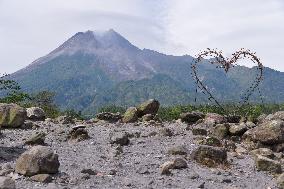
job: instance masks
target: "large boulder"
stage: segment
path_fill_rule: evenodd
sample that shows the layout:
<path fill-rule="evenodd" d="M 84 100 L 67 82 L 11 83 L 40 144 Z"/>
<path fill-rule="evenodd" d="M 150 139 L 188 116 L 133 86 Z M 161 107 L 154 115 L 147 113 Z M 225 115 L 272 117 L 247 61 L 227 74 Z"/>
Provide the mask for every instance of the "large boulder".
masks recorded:
<path fill-rule="evenodd" d="M 273 121 L 268 121 L 264 123 L 263 123 L 257 127 L 254 128 L 247 131 L 244 135 L 245 138 L 254 142 L 259 142 L 263 144 L 270 145 L 278 144 L 284 142 L 284 121 L 280 120 L 271 120 Z"/>
<path fill-rule="evenodd" d="M 101 113 L 100 113 L 96 115 L 96 119 L 101 120 L 108 121 L 106 122 L 114 123 L 120 120 L 122 117 L 120 113 L 113 113 L 107 112 L 103 112 Z"/>
<path fill-rule="evenodd" d="M 222 115 L 220 115 L 216 113 L 207 113 L 205 117 L 204 122 L 205 124 L 212 125 L 226 123 L 227 121 L 226 117 L 225 117 Z"/>
<path fill-rule="evenodd" d="M 268 158 L 261 155 L 256 155 L 255 162 L 255 163 L 257 170 L 271 172 L 269 173 L 274 173 L 278 174 L 282 172 L 281 165 L 279 162 Z"/>
<path fill-rule="evenodd" d="M 273 114 L 269 114 L 268 116 L 266 116 L 264 121 L 268 120 L 269 121 L 274 120 L 278 120 L 279 119 L 284 121 L 284 111 L 279 111 Z"/>
<path fill-rule="evenodd" d="M 27 113 L 27 118 L 31 120 L 38 121 L 44 121 L 46 117 L 45 113 L 43 109 L 38 107 L 30 107 L 32 108 L 28 108 L 26 109 Z"/>
<path fill-rule="evenodd" d="M 199 120 L 204 118 L 206 116 L 201 112 L 188 112 L 186 113 L 182 113 L 180 116 L 181 121 L 189 124 L 192 124 L 198 121 Z"/>
<path fill-rule="evenodd" d="M 214 167 L 223 164 L 223 165 L 227 163 L 227 154 L 224 148 L 209 146 L 201 145 L 203 146 L 200 146 L 192 152 L 191 157 L 196 161 L 201 164 L 205 165 L 209 167 Z"/>
<path fill-rule="evenodd" d="M 124 123 L 129 123 L 136 122 L 138 119 L 138 112 L 137 108 L 133 107 L 129 107 L 124 114 L 122 120 Z"/>
<path fill-rule="evenodd" d="M 139 105 L 137 108 L 139 114 L 138 117 L 142 117 L 143 115 L 150 114 L 154 115 L 157 114 L 157 113 L 159 109 L 160 104 L 157 100 L 153 99 L 151 99 Z"/>
<path fill-rule="evenodd" d="M 39 174 L 53 174 L 57 173 L 60 165 L 58 158 L 58 155 L 54 153 L 55 152 L 48 147 L 42 146 L 36 146 L 34 147 L 33 147 L 29 150 L 25 152 L 17 159 L 16 164 L 15 171 L 20 174 L 27 176 L 31 176 Z"/>
<path fill-rule="evenodd" d="M 25 118 L 26 120 L 27 113 L 25 109 L 15 104 L 8 104 L 0 103 L 0 127 L 9 127 L 14 128 L 19 127 L 24 124 Z"/>

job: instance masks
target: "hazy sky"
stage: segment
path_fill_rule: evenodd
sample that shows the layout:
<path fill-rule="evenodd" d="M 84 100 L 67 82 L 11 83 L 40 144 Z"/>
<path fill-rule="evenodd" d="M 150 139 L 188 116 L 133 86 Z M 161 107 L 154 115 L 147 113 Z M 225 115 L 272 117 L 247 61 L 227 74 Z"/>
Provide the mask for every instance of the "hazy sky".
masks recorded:
<path fill-rule="evenodd" d="M 228 54 L 243 47 L 255 51 L 265 65 L 284 72 L 284 64 L 283 60 L 284 48 L 284 0 L 278 0 L 154 0 L 30 0 L 0 0 L 0 73 L 6 72 L 11 73 L 26 66 L 34 60 L 47 54 L 77 32 L 89 30 L 107 30 L 112 28 L 121 34 L 138 47 L 152 49 L 166 54 L 181 55 L 186 54 L 195 55 L 200 51 L 208 47 L 221 49 Z"/>

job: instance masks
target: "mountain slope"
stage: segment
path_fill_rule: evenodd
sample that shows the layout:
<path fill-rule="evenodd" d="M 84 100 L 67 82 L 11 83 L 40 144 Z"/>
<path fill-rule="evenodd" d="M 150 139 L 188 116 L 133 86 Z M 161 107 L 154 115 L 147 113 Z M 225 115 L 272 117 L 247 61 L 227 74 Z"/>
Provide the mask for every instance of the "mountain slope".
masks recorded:
<path fill-rule="evenodd" d="M 91 111 L 95 111 L 101 106 L 112 104 L 128 106 L 136 104 L 148 98 L 157 98 L 163 105 L 182 104 L 193 103 L 197 94 L 199 100 L 198 103 L 204 103 L 208 102 L 207 97 L 203 95 L 199 92 L 195 94 L 196 87 L 191 76 L 191 64 L 194 58 L 190 56 L 172 56 L 163 54 L 147 49 L 141 50 L 133 45 L 119 34 L 113 30 L 103 32 L 80 32 L 76 34 L 56 49 L 47 55 L 35 61 L 27 67 L 11 75 L 11 77 L 19 82 L 24 90 L 31 92 L 46 90 L 54 91 L 57 94 L 56 101 L 62 108 L 70 108 L 78 110 Z M 246 90 L 248 84 L 255 73 L 254 68 L 248 68 L 241 66 L 233 68 L 227 75 L 223 70 L 217 69 L 206 61 L 198 66 L 199 73 L 205 84 L 216 97 L 216 98 L 227 102 L 239 100 L 239 95 Z M 270 102 L 284 102 L 284 73 L 267 68 L 265 71 L 265 79 L 260 88 L 263 92 L 264 100 Z M 253 100 L 260 100 L 256 98 Z"/>

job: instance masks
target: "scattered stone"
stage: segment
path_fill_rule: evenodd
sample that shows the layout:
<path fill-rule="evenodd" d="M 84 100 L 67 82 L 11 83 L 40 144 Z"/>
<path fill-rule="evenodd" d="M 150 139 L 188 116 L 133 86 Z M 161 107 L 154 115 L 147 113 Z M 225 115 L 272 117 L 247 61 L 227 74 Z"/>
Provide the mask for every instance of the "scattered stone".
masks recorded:
<path fill-rule="evenodd" d="M 225 149 L 217 147 L 207 146 L 204 145 L 200 146 L 192 152 L 191 157 L 199 163 L 205 165 L 209 167 L 215 167 L 221 164 L 223 164 L 223 165 L 227 163 L 227 154 L 225 150 Z"/>
<path fill-rule="evenodd" d="M 193 135 L 207 135 L 207 129 L 199 126 L 197 124 L 195 127 L 194 125 L 191 129 Z"/>
<path fill-rule="evenodd" d="M 163 136 L 169 137 L 173 136 L 173 131 L 172 133 L 171 129 L 167 128 L 163 128 L 159 130 L 160 135 Z"/>
<path fill-rule="evenodd" d="M 227 121 L 225 117 L 221 115 L 214 113 L 207 113 L 205 117 L 204 122 L 205 124 L 212 125 L 226 123 Z"/>
<path fill-rule="evenodd" d="M 244 124 L 232 124 L 231 126 L 230 124 L 229 131 L 231 135 L 240 136 L 244 134 L 248 129 L 246 125 Z"/>
<path fill-rule="evenodd" d="M 64 115 L 66 116 L 58 116 L 60 117 L 56 118 L 56 122 L 58 122 L 60 124 L 74 124 L 75 122 L 72 117 L 68 116 Z"/>
<path fill-rule="evenodd" d="M 278 120 L 273 120 L 261 124 L 261 125 L 249 130 L 244 134 L 244 138 L 256 142 L 261 142 L 259 143 L 270 145 L 282 143 L 284 140 L 284 121 Z"/>
<path fill-rule="evenodd" d="M 197 141 L 198 144 L 203 145 L 213 146 L 217 147 L 221 147 L 222 145 L 222 144 L 219 139 L 218 139 L 214 137 L 209 137 L 211 136 L 207 137 Z"/>
<path fill-rule="evenodd" d="M 46 134 L 42 132 L 38 133 L 37 133 L 32 136 L 26 141 L 25 140 L 25 144 L 30 145 L 44 145 L 45 143 L 45 138 Z"/>
<path fill-rule="evenodd" d="M 276 158 L 275 157 L 274 152 L 270 149 L 266 148 L 261 148 L 253 150 L 250 152 L 256 159 L 258 155 L 259 155 L 272 159 Z"/>
<path fill-rule="evenodd" d="M 177 158 L 173 161 L 168 161 L 161 165 L 161 174 L 164 175 L 171 175 L 170 169 L 183 169 L 188 167 L 188 166 L 185 160 L 181 158 Z"/>
<path fill-rule="evenodd" d="M 0 189 L 16 189 L 15 181 L 12 179 L 8 177 L 6 177 L 0 176 Z"/>
<path fill-rule="evenodd" d="M 268 115 L 268 116 L 264 119 L 269 121 L 274 120 L 280 120 L 284 121 L 284 111 L 279 111 L 273 114 Z"/>
<path fill-rule="evenodd" d="M 88 133 L 87 130 L 86 130 L 84 125 L 78 125 L 74 127 L 73 126 L 67 138 L 70 140 L 78 142 L 89 139 L 90 138 Z"/>
<path fill-rule="evenodd" d="M 277 184 L 279 188 L 280 189 L 284 189 L 284 173 L 282 173 L 282 174 L 278 176 L 277 180 Z"/>
<path fill-rule="evenodd" d="M 143 122 L 147 122 L 155 119 L 155 115 L 149 114 L 147 114 L 143 116 L 142 119 Z"/>
<path fill-rule="evenodd" d="M 256 168 L 261 171 L 267 171 L 271 173 L 274 173 L 278 174 L 282 172 L 281 165 L 279 162 L 268 158 L 261 155 L 257 155 L 255 159 Z"/>
<path fill-rule="evenodd" d="M 118 144 L 122 146 L 127 145 L 131 142 L 130 141 L 128 137 L 128 134 L 125 132 L 115 132 L 111 134 L 110 139 L 110 143 L 113 144 Z"/>
<path fill-rule="evenodd" d="M 27 176 L 31 176 L 39 174 L 53 174 L 58 172 L 58 167 L 59 169 L 60 164 L 58 160 L 58 155 L 53 152 L 49 147 L 41 146 L 37 146 L 33 147 L 29 150 L 25 152 L 17 159 L 15 171 L 20 174 Z"/>
<path fill-rule="evenodd" d="M 187 163 L 184 159 L 180 158 L 176 158 L 175 160 L 174 158 L 173 165 L 173 169 L 183 169 L 188 167 Z"/>
<path fill-rule="evenodd" d="M 27 113 L 25 109 L 15 104 L 8 104 L 0 103 L 0 127 L 7 127 L 14 128 L 19 127 L 24 124 L 25 118 L 26 120 Z"/>
<path fill-rule="evenodd" d="M 45 113 L 43 109 L 38 107 L 30 107 L 32 108 L 27 108 L 26 110 L 27 114 L 27 118 L 30 120 L 37 121 L 44 121 L 46 117 Z"/>
<path fill-rule="evenodd" d="M 188 112 L 186 113 L 182 113 L 180 116 L 181 121 L 186 123 L 191 124 L 195 123 L 199 120 L 204 118 L 206 116 L 201 112 Z"/>
<path fill-rule="evenodd" d="M 96 115 L 96 119 L 101 120 L 107 121 L 108 122 L 113 123 L 117 122 L 122 119 L 122 115 L 118 112 L 119 113 L 102 112 L 103 113 L 100 113 Z"/>
<path fill-rule="evenodd" d="M 132 123 L 137 121 L 138 119 L 138 111 L 136 107 L 129 107 L 124 114 L 122 120 L 124 123 Z"/>
<path fill-rule="evenodd" d="M 157 100 L 153 99 L 151 99 L 141 104 L 137 107 L 138 113 L 139 114 L 138 117 L 142 117 L 143 115 L 150 114 L 154 115 L 157 114 L 157 113 L 159 109 L 160 104 Z"/>
<path fill-rule="evenodd" d="M 213 129 L 212 134 L 219 139 L 223 139 L 228 136 L 229 132 L 229 125 L 227 124 L 217 124 Z"/>
<path fill-rule="evenodd" d="M 48 183 L 52 182 L 52 176 L 48 174 L 39 174 L 35 175 L 29 178 L 32 180 L 38 182 L 44 183 Z"/>
<path fill-rule="evenodd" d="M 168 154 L 173 155 L 187 155 L 188 150 L 183 146 L 175 146 L 177 147 L 173 147 L 168 150 Z"/>
<path fill-rule="evenodd" d="M 239 123 L 241 119 L 241 116 L 235 115 L 230 115 L 226 116 L 226 119 L 228 123 Z"/>
<path fill-rule="evenodd" d="M 91 175 L 97 175 L 98 172 L 91 169 L 84 169 L 80 171 L 82 172 L 80 173 Z"/>

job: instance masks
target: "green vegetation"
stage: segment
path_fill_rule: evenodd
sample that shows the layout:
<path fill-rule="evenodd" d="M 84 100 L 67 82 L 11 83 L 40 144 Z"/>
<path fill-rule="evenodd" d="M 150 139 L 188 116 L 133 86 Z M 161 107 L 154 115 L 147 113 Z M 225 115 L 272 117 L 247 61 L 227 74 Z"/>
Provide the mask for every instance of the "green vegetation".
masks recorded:
<path fill-rule="evenodd" d="M 110 105 L 103 107 L 99 108 L 98 113 L 107 112 L 113 113 L 117 113 L 118 112 L 122 114 L 125 113 L 126 109 L 126 108 L 114 105 Z"/>
<path fill-rule="evenodd" d="M 250 119 L 254 119 L 261 115 L 262 114 L 269 114 L 278 111 L 283 111 L 284 109 L 284 104 L 259 104 L 247 105 L 240 107 L 235 106 L 237 105 L 231 104 L 230 105 L 226 105 L 223 107 L 227 110 L 227 114 L 235 115 L 239 115 L 244 117 L 248 117 Z M 214 105 L 198 105 L 200 106 L 186 105 L 188 106 L 178 105 L 180 106 L 160 107 L 158 114 L 159 118 L 160 118 L 165 121 L 169 121 L 178 119 L 180 114 L 182 113 L 194 111 L 199 111 L 205 113 L 213 113 L 224 114 L 223 110 L 219 107 Z"/>
<path fill-rule="evenodd" d="M 6 78 L 9 76 L 5 74 L 4 75 L 0 77 L 0 103 L 17 103 L 22 102 L 29 98 L 29 95 L 21 91 L 21 88 L 18 83 L 12 80 Z"/>

